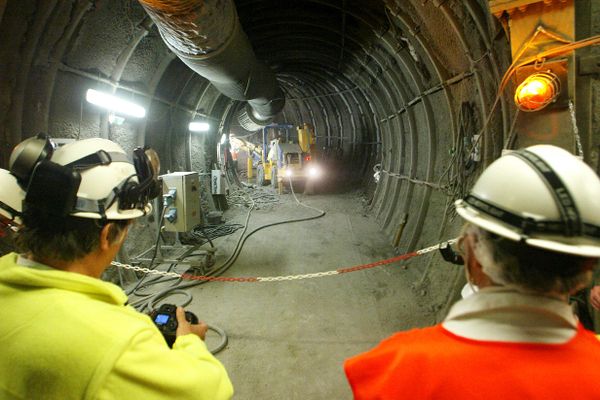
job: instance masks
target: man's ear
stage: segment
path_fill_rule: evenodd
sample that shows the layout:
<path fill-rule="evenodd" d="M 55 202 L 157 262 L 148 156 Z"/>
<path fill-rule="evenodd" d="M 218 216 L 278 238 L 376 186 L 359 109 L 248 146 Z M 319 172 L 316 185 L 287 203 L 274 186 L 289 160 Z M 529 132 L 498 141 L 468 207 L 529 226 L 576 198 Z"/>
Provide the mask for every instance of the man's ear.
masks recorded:
<path fill-rule="evenodd" d="M 491 279 L 483 272 L 483 268 L 475 256 L 474 251 L 474 245 L 473 241 L 476 239 L 472 235 L 468 235 L 465 241 L 466 252 L 467 254 L 465 261 L 470 276 L 473 281 L 473 283 L 481 288 L 492 285 Z"/>
<path fill-rule="evenodd" d="M 100 244 L 99 246 L 101 250 L 105 250 L 116 243 L 121 243 L 124 239 L 128 230 L 128 226 L 120 230 L 118 228 L 114 223 L 107 223 L 102 229 L 100 233 Z M 114 231 L 115 229 L 118 233 L 116 236 Z"/>
<path fill-rule="evenodd" d="M 470 276 L 473 278 L 473 276 L 476 272 L 477 269 L 480 269 L 480 266 L 478 262 L 473 253 L 473 235 L 466 235 L 463 243 L 464 253 L 463 255 L 464 259 L 465 266 L 468 270 Z"/>
<path fill-rule="evenodd" d="M 108 249 L 112 243 L 111 244 L 110 237 L 110 233 L 113 228 L 114 230 L 114 228 L 111 223 L 109 223 L 104 225 L 100 232 L 99 244 L 99 248 L 104 251 Z"/>

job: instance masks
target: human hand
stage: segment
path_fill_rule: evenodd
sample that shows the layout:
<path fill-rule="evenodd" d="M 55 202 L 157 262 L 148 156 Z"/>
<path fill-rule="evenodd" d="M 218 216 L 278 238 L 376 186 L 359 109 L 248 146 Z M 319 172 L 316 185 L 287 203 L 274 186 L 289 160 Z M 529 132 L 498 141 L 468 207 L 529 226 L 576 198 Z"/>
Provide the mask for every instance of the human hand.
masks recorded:
<path fill-rule="evenodd" d="M 590 292 L 590 301 L 594 309 L 599 310 L 600 310 L 600 285 L 597 285 L 592 288 Z"/>
<path fill-rule="evenodd" d="M 203 340 L 205 340 L 206 333 L 208 329 L 208 325 L 201 321 L 197 324 L 192 324 L 186 320 L 185 315 L 185 310 L 181 307 L 177 307 L 176 312 L 176 316 L 178 323 L 178 327 L 176 331 L 176 337 L 192 333 L 198 336 Z"/>

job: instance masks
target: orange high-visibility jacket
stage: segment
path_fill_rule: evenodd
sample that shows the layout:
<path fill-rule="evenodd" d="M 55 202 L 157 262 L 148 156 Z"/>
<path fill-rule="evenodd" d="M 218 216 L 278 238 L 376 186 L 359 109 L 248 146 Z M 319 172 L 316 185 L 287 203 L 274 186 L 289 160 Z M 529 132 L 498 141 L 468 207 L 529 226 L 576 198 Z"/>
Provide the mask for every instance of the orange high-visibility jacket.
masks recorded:
<path fill-rule="evenodd" d="M 600 343 L 593 334 L 580 326 L 575 337 L 565 344 L 535 344 L 479 341 L 456 336 L 439 325 L 432 327 L 399 333 L 384 341 L 377 348 L 347 360 L 344 367 L 356 400 L 417 399 L 583 399 L 600 399 Z"/>

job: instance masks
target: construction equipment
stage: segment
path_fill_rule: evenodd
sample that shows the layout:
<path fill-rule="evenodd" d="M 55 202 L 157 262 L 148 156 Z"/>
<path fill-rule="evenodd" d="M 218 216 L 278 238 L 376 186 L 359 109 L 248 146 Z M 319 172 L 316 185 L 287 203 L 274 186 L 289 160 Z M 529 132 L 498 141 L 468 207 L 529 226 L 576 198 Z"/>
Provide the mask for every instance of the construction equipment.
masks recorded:
<path fill-rule="evenodd" d="M 274 124 L 264 127 L 262 131 L 262 144 L 261 159 L 257 166 L 257 185 L 262 186 L 269 183 L 281 193 L 286 182 L 306 181 L 318 178 L 320 172 L 313 158 L 314 154 L 315 138 L 314 129 L 306 123 L 298 127 L 288 124 Z"/>

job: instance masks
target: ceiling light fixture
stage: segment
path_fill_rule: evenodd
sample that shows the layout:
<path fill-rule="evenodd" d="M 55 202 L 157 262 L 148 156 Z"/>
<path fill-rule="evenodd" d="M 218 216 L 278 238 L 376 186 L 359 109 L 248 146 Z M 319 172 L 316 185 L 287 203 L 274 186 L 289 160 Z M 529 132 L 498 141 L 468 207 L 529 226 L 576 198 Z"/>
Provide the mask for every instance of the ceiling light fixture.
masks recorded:
<path fill-rule="evenodd" d="M 119 98 L 110 94 L 101 92 L 93 89 L 88 89 L 86 93 L 86 100 L 90 103 L 106 109 L 114 113 L 125 115 L 137 118 L 143 118 L 146 114 L 146 110 L 142 107 L 136 104 Z"/>
<path fill-rule="evenodd" d="M 194 132 L 205 132 L 209 131 L 210 127 L 210 125 L 206 122 L 202 122 L 196 121 L 194 122 L 190 122 L 189 125 L 189 131 Z"/>

